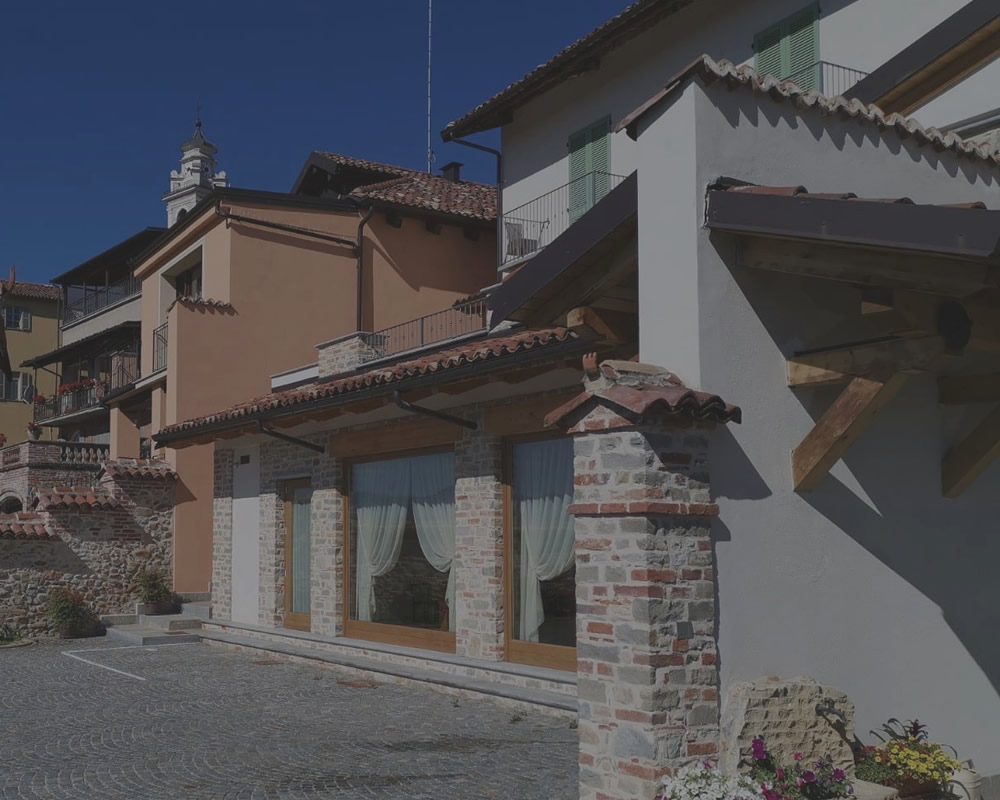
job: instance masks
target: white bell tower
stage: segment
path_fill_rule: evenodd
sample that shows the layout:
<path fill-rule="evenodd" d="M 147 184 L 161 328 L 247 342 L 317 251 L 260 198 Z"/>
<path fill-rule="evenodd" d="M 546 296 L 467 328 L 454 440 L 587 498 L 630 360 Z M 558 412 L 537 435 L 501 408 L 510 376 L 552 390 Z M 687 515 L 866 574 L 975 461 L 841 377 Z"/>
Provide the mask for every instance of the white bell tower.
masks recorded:
<path fill-rule="evenodd" d="M 170 176 L 170 189 L 162 198 L 166 204 L 168 226 L 172 226 L 183 218 L 189 210 L 214 189 L 229 186 L 225 171 L 216 172 L 214 157 L 218 149 L 203 136 L 201 119 L 197 119 L 193 136 L 181 145 L 180 170 L 172 170 Z"/>

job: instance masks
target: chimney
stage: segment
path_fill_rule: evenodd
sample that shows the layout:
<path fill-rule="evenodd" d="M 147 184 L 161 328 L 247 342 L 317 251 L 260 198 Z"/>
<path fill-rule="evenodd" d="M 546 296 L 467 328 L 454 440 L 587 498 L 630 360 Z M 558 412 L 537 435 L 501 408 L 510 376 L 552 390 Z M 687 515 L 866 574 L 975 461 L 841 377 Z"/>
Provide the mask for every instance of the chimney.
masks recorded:
<path fill-rule="evenodd" d="M 441 168 L 441 172 L 444 179 L 454 183 L 460 183 L 460 170 L 464 163 L 453 161 L 445 165 Z"/>

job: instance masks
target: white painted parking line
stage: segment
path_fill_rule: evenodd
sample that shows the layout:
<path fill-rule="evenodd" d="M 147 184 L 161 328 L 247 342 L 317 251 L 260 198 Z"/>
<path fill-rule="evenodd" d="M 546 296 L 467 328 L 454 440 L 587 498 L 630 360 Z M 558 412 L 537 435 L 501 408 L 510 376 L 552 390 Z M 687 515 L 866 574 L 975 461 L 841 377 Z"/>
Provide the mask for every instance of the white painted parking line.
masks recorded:
<path fill-rule="evenodd" d="M 145 682 L 146 678 L 111 667 L 82 657 L 78 653 L 97 653 L 106 651 L 119 650 L 139 649 L 152 652 L 162 647 L 182 646 L 189 643 L 180 642 L 175 644 L 122 646 L 102 648 L 93 648 L 70 651 L 62 651 L 62 655 L 69 657 L 87 664 L 101 668 L 123 676 Z"/>

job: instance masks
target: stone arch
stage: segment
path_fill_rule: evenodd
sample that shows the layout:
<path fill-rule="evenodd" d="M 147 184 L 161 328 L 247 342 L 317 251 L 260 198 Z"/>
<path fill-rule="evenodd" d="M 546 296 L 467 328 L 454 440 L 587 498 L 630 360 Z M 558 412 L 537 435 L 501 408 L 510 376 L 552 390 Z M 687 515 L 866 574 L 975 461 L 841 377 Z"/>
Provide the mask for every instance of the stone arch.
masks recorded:
<path fill-rule="evenodd" d="M 10 491 L 0 493 L 0 514 L 10 514 L 22 511 L 24 508 L 23 500 L 15 493 Z"/>

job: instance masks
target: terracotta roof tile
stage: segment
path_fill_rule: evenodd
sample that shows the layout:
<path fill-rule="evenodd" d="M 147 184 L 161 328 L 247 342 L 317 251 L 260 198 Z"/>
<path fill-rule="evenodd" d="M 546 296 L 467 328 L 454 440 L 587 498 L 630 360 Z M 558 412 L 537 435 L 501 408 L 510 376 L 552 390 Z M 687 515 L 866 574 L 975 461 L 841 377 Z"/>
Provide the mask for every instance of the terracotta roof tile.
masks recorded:
<path fill-rule="evenodd" d="M 352 192 L 352 196 L 361 199 L 366 199 L 486 221 L 496 220 L 497 207 L 496 186 L 463 181 L 456 182 L 426 173 L 414 173 L 409 175 L 359 187 Z"/>
<path fill-rule="evenodd" d="M 484 338 L 466 342 L 461 345 L 433 351 L 421 356 L 381 367 L 375 367 L 360 373 L 332 379 L 262 396 L 217 413 L 189 420 L 162 428 L 160 435 L 169 435 L 196 430 L 219 423 L 253 417 L 264 412 L 303 405 L 315 401 L 390 384 L 406 379 L 449 370 L 457 367 L 499 359 L 532 349 L 549 347 L 576 339 L 576 334 L 565 328 L 552 328 Z"/>
<path fill-rule="evenodd" d="M 573 42 L 554 56 L 467 113 L 458 119 L 450 122 L 442 133 L 443 138 L 448 139 L 492 128 L 503 123 L 503 114 L 539 95 L 566 79 L 587 69 L 604 54 L 618 47 L 647 30 L 663 18 L 674 13 L 691 4 L 695 0 L 641 0 L 630 5 L 589 33 Z"/>
<path fill-rule="evenodd" d="M 400 176 L 419 174 L 417 170 L 376 161 L 361 159 L 346 155 L 323 151 L 314 151 L 316 155 L 333 162 L 340 166 L 383 173 L 387 175 Z"/>
<path fill-rule="evenodd" d="M 892 131 L 902 138 L 909 138 L 921 146 L 929 146 L 938 151 L 949 150 L 960 156 L 985 161 L 994 166 L 1000 161 L 1000 155 L 995 147 L 968 141 L 953 133 L 946 133 L 934 127 L 924 128 L 915 120 L 896 113 L 885 114 L 876 106 L 840 96 L 827 97 L 814 90 L 805 90 L 788 80 L 780 80 L 772 75 L 760 75 L 749 66 L 737 66 L 725 59 L 717 61 L 704 54 L 667 81 L 662 89 L 634 110 L 615 126 L 615 131 L 626 129 L 633 138 L 636 133 L 636 123 L 662 101 L 680 88 L 690 78 L 699 77 L 707 83 L 721 81 L 731 88 L 744 88 L 780 101 L 787 100 L 799 111 L 815 110 L 831 120 L 851 118 L 886 131 Z"/>
<path fill-rule="evenodd" d="M 209 298 L 182 296 L 175 299 L 172 304 L 180 304 L 189 307 L 197 307 L 208 308 L 227 311 L 233 311 L 234 307 L 230 303 Z"/>
<path fill-rule="evenodd" d="M 0 540 L 23 540 L 58 541 L 59 537 L 49 532 L 43 522 L 41 515 L 27 512 L 19 512 L 14 514 L 0 515 Z"/>
<path fill-rule="evenodd" d="M 121 507 L 120 501 L 109 493 L 105 489 L 81 486 L 70 487 L 58 486 L 48 490 L 40 490 L 33 503 L 33 508 L 40 511 L 47 511 L 56 509 L 111 508 Z"/>
<path fill-rule="evenodd" d="M 130 478 L 156 480 L 176 480 L 177 474 L 166 461 L 155 459 L 120 459 L 109 461 L 104 464 L 100 475 L 106 474 L 115 478 Z"/>
<path fill-rule="evenodd" d="M 55 285 L 34 283 L 16 280 L 12 291 L 8 292 L 9 280 L 1 280 L 5 294 L 9 292 L 10 296 L 59 301 L 62 297 L 62 291 L 61 287 Z"/>

